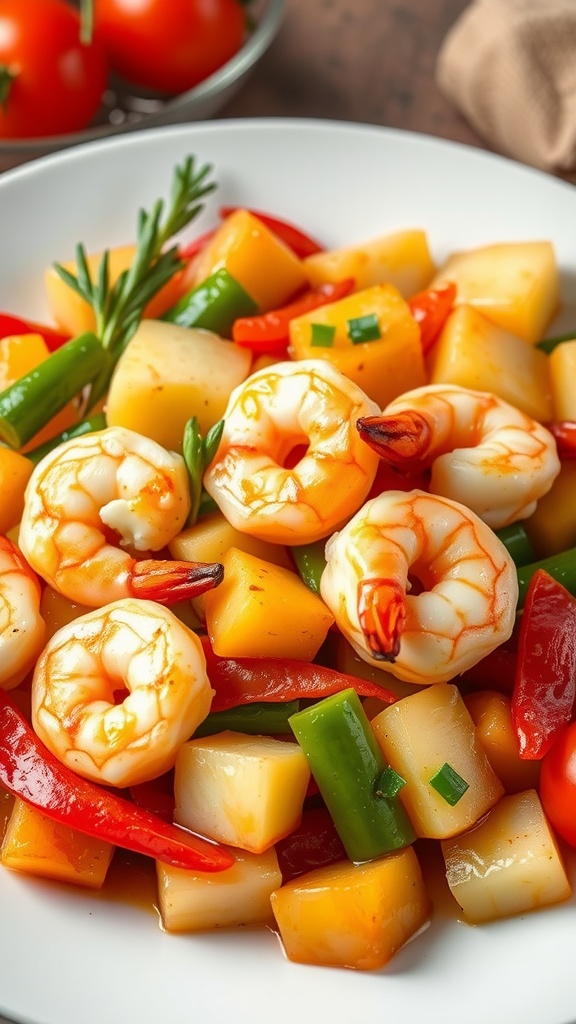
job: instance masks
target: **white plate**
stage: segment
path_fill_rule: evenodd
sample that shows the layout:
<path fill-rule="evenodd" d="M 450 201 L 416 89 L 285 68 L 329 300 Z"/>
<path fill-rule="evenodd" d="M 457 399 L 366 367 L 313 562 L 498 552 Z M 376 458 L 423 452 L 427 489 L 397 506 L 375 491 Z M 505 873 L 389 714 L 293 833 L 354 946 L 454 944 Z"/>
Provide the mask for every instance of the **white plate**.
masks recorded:
<path fill-rule="evenodd" d="M 33 1024 L 221 1024 L 293 1024 L 294 1020 L 355 1024 L 362 1020 L 392 1024 L 564 1024 L 576 1018 L 576 972 L 574 968 L 576 901 L 539 913 L 484 927 L 469 927 L 440 914 L 429 930 L 399 953 L 386 970 L 372 974 L 292 965 L 284 959 L 274 934 L 263 931 L 175 937 L 161 932 L 153 916 L 134 906 L 110 903 L 0 870 L 0 1013 Z M 0 177 L 0 309 L 38 316 L 45 314 L 41 274 L 51 261 L 71 257 L 77 240 L 94 249 L 132 240 L 137 206 L 147 206 L 167 190 L 173 164 L 189 152 L 214 164 L 220 188 L 190 236 L 212 222 L 218 204 L 248 204 L 295 221 L 330 246 L 406 227 L 425 227 L 437 260 L 450 250 L 493 241 L 544 238 L 553 240 L 564 277 L 565 324 L 576 323 L 576 249 L 574 245 L 576 194 L 573 187 L 500 158 L 430 138 L 377 128 L 321 122 L 263 121 L 224 122 L 149 131 L 76 148 Z"/>

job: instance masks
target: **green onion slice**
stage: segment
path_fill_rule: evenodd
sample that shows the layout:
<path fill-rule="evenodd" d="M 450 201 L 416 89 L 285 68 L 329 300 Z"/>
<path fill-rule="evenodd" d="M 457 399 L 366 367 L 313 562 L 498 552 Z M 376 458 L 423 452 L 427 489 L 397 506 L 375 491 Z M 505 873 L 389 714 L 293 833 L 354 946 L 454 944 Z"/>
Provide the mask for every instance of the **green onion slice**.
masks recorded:
<path fill-rule="evenodd" d="M 376 785 L 376 796 L 381 796 L 388 799 L 393 799 L 406 784 L 406 780 L 395 771 L 391 766 L 387 766 L 383 771 Z"/>
<path fill-rule="evenodd" d="M 333 325 L 318 323 L 311 323 L 311 339 L 310 344 L 314 347 L 332 347 L 336 331 L 336 327 Z"/>
<path fill-rule="evenodd" d="M 376 314 L 367 314 L 367 315 L 351 319 L 347 321 L 348 334 L 353 344 L 377 340 L 381 338 L 381 332 L 378 318 Z"/>
<path fill-rule="evenodd" d="M 431 786 L 442 796 L 444 800 L 452 806 L 456 805 L 464 794 L 468 789 L 469 785 L 456 771 L 450 764 L 445 763 L 435 774 L 429 781 Z"/>

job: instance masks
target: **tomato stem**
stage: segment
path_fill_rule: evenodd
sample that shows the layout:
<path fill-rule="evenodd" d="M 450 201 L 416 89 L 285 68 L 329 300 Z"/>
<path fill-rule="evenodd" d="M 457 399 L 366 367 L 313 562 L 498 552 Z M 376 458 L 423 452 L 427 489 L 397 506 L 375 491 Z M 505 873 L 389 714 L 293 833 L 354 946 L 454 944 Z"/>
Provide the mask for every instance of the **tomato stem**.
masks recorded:
<path fill-rule="evenodd" d="M 8 99 L 11 91 L 13 81 L 17 77 L 17 73 L 11 71 L 9 67 L 4 64 L 0 64 L 0 105 L 4 111 L 6 111 Z"/>

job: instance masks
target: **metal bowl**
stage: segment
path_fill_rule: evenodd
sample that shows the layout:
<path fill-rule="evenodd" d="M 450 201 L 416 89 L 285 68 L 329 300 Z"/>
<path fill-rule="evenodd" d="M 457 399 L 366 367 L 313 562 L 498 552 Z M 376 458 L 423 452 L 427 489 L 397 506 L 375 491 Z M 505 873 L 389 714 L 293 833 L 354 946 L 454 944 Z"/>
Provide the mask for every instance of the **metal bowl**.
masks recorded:
<path fill-rule="evenodd" d="M 284 11 L 285 0 L 252 0 L 248 8 L 251 21 L 251 28 L 243 46 L 227 63 L 195 87 L 183 93 L 168 98 L 151 91 L 137 90 L 112 75 L 98 115 L 89 127 L 81 131 L 64 135 L 0 142 L 0 170 L 5 170 L 54 151 L 97 139 L 138 129 L 166 124 L 205 120 L 215 115 L 235 94 L 271 44 L 280 27 Z"/>

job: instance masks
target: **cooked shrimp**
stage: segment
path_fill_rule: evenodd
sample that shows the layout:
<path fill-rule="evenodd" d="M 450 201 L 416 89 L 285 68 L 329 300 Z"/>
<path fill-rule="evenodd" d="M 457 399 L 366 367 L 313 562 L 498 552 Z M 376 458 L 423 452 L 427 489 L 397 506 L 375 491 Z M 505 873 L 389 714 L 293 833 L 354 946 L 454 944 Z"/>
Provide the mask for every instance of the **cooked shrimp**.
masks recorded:
<path fill-rule="evenodd" d="M 240 531 L 280 544 L 295 545 L 316 541 L 330 534 L 356 511 L 367 497 L 377 469 L 378 460 L 370 449 L 362 443 L 355 426 L 357 418 L 376 412 L 377 408 L 361 389 L 325 360 L 305 360 L 275 364 L 255 373 L 233 391 L 224 415 L 224 430 L 219 447 L 204 477 L 204 485 L 231 524 Z"/>
<path fill-rule="evenodd" d="M 438 384 L 414 389 L 393 400 L 384 410 L 381 416 L 365 418 L 357 424 L 362 437 L 389 463 L 408 472 L 431 467 L 430 491 L 464 503 L 495 530 L 533 514 L 539 498 L 548 492 L 560 469 L 555 439 L 549 430 L 523 412 L 492 394 L 450 385 Z"/>
<path fill-rule="evenodd" d="M 321 578 L 321 596 L 334 614 L 337 625 L 363 660 L 387 669 L 401 680 L 422 685 L 448 681 L 472 666 L 509 637 L 514 626 L 518 587 L 515 566 L 504 546 L 489 527 L 468 508 L 452 500 L 416 490 L 411 492 L 389 491 L 367 502 L 342 531 L 330 538 L 326 546 L 327 566 Z"/>
<path fill-rule="evenodd" d="M 19 685 L 33 665 L 43 646 L 45 635 L 45 625 L 40 613 L 40 586 L 36 575 L 27 564 L 17 547 L 6 536 L 0 536 L 0 688 L 10 690 Z"/>
<path fill-rule="evenodd" d="M 173 767 L 179 746 L 188 739 L 209 712 L 213 693 L 206 674 L 205 659 L 199 639 L 171 611 L 153 602 L 128 598 L 90 612 L 63 626 L 48 642 L 37 663 L 32 682 L 32 722 L 37 735 L 56 756 L 79 775 L 110 786 L 125 787 L 154 778 Z"/>
<path fill-rule="evenodd" d="M 167 604 L 203 593 L 222 581 L 222 565 L 149 559 L 139 561 L 125 547 L 137 552 L 159 551 L 183 528 L 190 506 L 187 472 L 182 458 L 151 440 L 121 427 L 112 427 L 62 443 L 36 466 L 27 485 L 19 542 L 26 559 L 44 580 L 63 595 L 90 608 L 129 596 L 148 598 Z"/>

